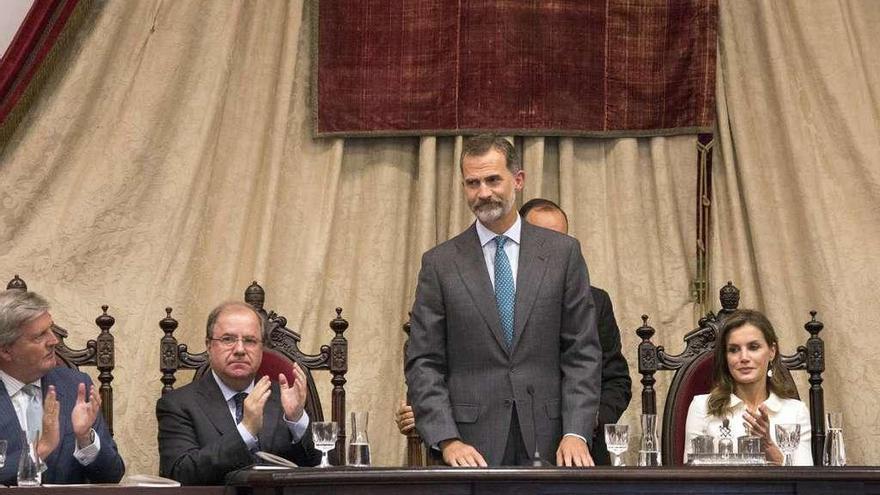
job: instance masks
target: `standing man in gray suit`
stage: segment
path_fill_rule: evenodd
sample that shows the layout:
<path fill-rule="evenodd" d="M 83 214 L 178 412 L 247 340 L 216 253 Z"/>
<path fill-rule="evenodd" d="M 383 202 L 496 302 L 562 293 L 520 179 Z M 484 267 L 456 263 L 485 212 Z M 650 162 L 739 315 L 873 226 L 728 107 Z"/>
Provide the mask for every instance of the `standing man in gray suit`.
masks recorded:
<path fill-rule="evenodd" d="M 478 219 L 468 230 L 424 253 L 413 309 L 405 370 L 410 402 L 414 406 L 417 430 L 429 445 L 440 450 L 444 461 L 451 466 L 523 465 L 533 462 L 536 450 L 544 460 L 555 460 L 559 466 L 593 466 L 587 443 L 595 427 L 600 393 L 602 355 L 596 328 L 596 319 L 586 266 L 576 239 L 523 222 L 514 206 L 516 193 L 522 190 L 525 178 L 514 148 L 506 139 L 483 135 L 467 140 L 463 147 L 460 165 L 467 202 Z"/>

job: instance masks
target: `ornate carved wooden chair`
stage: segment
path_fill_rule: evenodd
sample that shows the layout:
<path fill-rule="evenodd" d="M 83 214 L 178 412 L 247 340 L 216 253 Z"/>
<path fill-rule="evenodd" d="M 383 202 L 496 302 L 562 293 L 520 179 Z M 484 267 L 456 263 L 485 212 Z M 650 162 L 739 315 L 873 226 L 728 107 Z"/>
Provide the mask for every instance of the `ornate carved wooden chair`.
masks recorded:
<path fill-rule="evenodd" d="M 302 337 L 299 333 L 287 327 L 287 321 L 285 317 L 264 309 L 265 291 L 255 280 L 245 291 L 245 300 L 266 318 L 268 340 L 264 346 L 263 359 L 258 373 L 274 377 L 283 372 L 292 381 L 291 362 L 298 362 L 306 373 L 308 389 L 305 409 L 312 421 L 324 421 L 324 415 L 319 395 L 311 372 L 318 370 L 329 370 L 333 387 L 331 394 L 331 420 L 340 425 L 336 448 L 331 455 L 335 457 L 334 464 L 345 465 L 345 393 L 344 386 L 346 382 L 348 345 L 344 333 L 350 324 L 341 317 L 342 308 L 336 308 L 336 317 L 328 323 L 334 335 L 328 345 L 322 345 L 318 354 L 305 354 L 298 348 Z M 167 307 L 166 316 L 158 323 L 164 333 L 160 345 L 160 369 L 162 373 L 163 394 L 172 390 L 176 380 L 175 373 L 180 369 L 195 370 L 194 380 L 200 378 L 208 369 L 208 352 L 190 353 L 186 344 L 179 344 L 173 334 L 179 325 L 178 321 L 171 316 L 172 308 Z"/>
<path fill-rule="evenodd" d="M 77 369 L 82 366 L 94 366 L 98 369 L 99 391 L 102 403 L 101 409 L 109 430 L 113 435 L 113 390 L 112 385 L 113 377 L 112 372 L 115 366 L 115 348 L 114 337 L 110 332 L 110 328 L 115 324 L 115 319 L 107 313 L 108 305 L 101 305 L 103 313 L 96 318 L 95 322 L 99 329 L 98 335 L 95 339 L 89 340 L 83 349 L 74 349 L 68 346 L 65 340 L 69 334 L 67 330 L 53 322 L 52 330 L 60 341 L 55 349 L 57 365 Z M 28 290 L 27 283 L 16 274 L 6 287 L 7 290 Z"/>
<path fill-rule="evenodd" d="M 667 394 L 661 429 L 661 455 L 665 465 L 682 465 L 685 446 L 685 426 L 689 405 L 695 395 L 708 393 L 711 389 L 714 358 L 713 351 L 722 321 L 739 306 L 739 291 L 730 281 L 720 291 L 721 309 L 717 315 L 710 313 L 699 321 L 699 327 L 684 335 L 685 349 L 679 354 L 674 355 L 667 353 L 664 347 L 655 345 L 651 340 L 656 330 L 647 324 L 648 316 L 642 315 L 643 325 L 635 331 L 642 340 L 638 347 L 639 372 L 642 376 L 642 414 L 657 414 L 654 372 L 669 371 L 674 372 Z M 799 345 L 793 355 L 781 354 L 781 362 L 785 370 L 805 370 L 809 375 L 809 404 L 812 433 L 812 452 L 815 465 L 821 465 L 825 433 L 824 416 L 824 395 L 822 386 L 824 366 L 824 343 L 818 335 L 824 325 L 815 319 L 816 311 L 810 311 L 812 319 L 803 326 L 810 333 L 805 345 Z"/>

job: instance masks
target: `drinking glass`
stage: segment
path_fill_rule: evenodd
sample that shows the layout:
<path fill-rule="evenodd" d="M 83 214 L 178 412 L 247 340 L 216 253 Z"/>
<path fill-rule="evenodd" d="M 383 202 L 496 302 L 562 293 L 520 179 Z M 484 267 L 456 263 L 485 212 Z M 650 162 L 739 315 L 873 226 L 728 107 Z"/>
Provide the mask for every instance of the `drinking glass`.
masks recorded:
<path fill-rule="evenodd" d="M 656 420 L 657 418 L 655 414 L 642 414 L 641 418 L 642 436 L 640 444 L 638 466 L 651 467 L 660 466 L 659 444 L 659 440 L 656 427 Z"/>
<path fill-rule="evenodd" d="M 0 440 L 0 468 L 3 468 L 5 465 L 7 446 L 8 445 L 7 440 Z"/>
<path fill-rule="evenodd" d="M 322 452 L 322 459 L 319 468 L 331 467 L 328 457 L 328 452 L 334 449 L 336 445 L 338 433 L 338 427 L 337 422 L 315 422 L 312 426 L 312 430 L 315 447 Z"/>
<path fill-rule="evenodd" d="M 828 466 L 846 466 L 846 457 L 842 429 L 842 414 L 838 412 L 828 412 L 826 415 L 826 434 L 825 443 L 823 451 L 823 465 Z"/>
<path fill-rule="evenodd" d="M 761 437 L 750 435 L 745 435 L 738 438 L 738 452 L 744 463 L 749 464 L 763 464 L 765 456 L 762 449 L 762 441 Z"/>
<path fill-rule="evenodd" d="M 22 448 L 19 460 L 17 475 L 17 484 L 19 487 L 28 486 L 41 486 L 41 481 L 42 465 L 41 460 L 37 453 L 37 446 L 39 442 L 39 430 L 34 436 L 33 441 L 28 441 L 28 437 L 27 432 L 21 431 L 22 443 Z"/>
<path fill-rule="evenodd" d="M 626 466 L 622 458 L 622 454 L 626 452 L 628 447 L 628 425 L 624 424 L 605 424 L 605 435 L 606 445 L 610 453 L 612 453 L 612 466 Z"/>
<path fill-rule="evenodd" d="M 797 448 L 800 442 L 800 424 L 785 423 L 787 424 L 779 424 L 775 425 L 776 439 L 777 443 L 784 454 L 784 466 L 793 466 L 792 454 Z"/>
<path fill-rule="evenodd" d="M 370 455 L 370 446 L 367 432 L 369 412 L 351 412 L 350 435 L 350 440 L 348 450 L 348 464 L 352 466 L 370 466 L 371 462 Z"/>

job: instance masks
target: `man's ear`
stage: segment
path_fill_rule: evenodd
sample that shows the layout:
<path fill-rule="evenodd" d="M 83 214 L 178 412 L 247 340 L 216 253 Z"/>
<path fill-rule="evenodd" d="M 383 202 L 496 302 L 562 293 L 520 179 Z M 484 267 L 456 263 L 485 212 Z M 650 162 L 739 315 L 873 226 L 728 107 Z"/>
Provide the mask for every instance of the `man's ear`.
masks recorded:
<path fill-rule="evenodd" d="M 0 362 L 11 362 L 12 358 L 12 353 L 9 345 L 0 346 Z"/>

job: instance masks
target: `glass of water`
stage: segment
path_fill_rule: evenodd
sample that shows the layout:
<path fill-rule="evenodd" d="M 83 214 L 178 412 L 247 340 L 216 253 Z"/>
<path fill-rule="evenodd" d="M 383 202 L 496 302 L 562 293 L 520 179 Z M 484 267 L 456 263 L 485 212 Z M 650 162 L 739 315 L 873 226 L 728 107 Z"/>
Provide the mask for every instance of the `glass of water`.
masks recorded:
<path fill-rule="evenodd" d="M 328 457 L 328 452 L 335 448 L 338 436 L 338 427 L 337 422 L 316 422 L 312 424 L 312 430 L 315 447 L 322 452 L 322 459 L 319 468 L 331 467 Z"/>
<path fill-rule="evenodd" d="M 365 411 L 361 412 L 352 412 L 350 416 L 351 417 L 350 430 L 350 440 L 347 459 L 350 466 L 370 466 L 371 462 L 370 455 L 370 445 L 367 431 L 369 414 Z"/>
<path fill-rule="evenodd" d="M 0 468 L 3 468 L 5 465 L 7 446 L 8 445 L 7 440 L 0 440 Z"/>
<path fill-rule="evenodd" d="M 609 451 L 612 455 L 612 466 L 625 466 L 622 456 L 627 450 L 628 446 L 628 425 L 624 424 L 605 424 L 605 435 L 606 445 Z"/>

